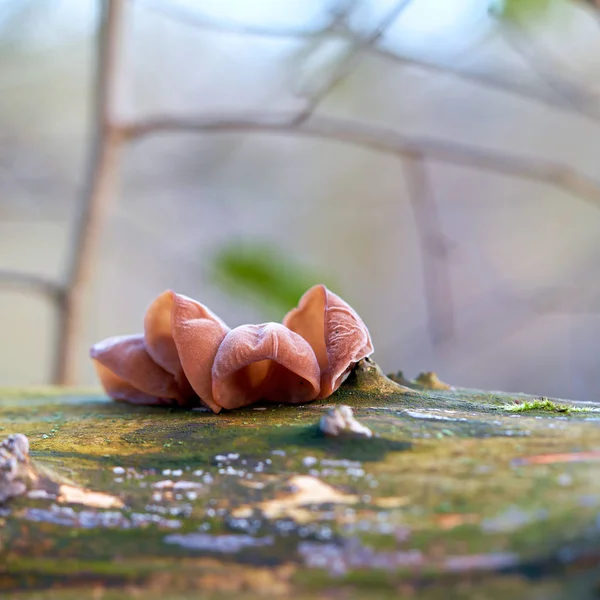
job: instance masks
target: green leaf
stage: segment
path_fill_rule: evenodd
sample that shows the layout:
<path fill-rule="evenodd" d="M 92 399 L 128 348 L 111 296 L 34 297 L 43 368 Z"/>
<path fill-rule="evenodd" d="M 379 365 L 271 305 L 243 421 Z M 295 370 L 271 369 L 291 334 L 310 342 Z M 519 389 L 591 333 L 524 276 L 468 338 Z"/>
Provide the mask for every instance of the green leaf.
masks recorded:
<path fill-rule="evenodd" d="M 258 303 L 266 308 L 286 312 L 295 306 L 303 293 L 310 287 L 318 283 L 324 283 L 330 287 L 330 280 L 322 274 L 308 269 L 286 256 L 279 249 L 260 243 L 246 242 L 225 244 L 215 255 L 212 262 L 212 277 L 215 282 L 232 294 Z"/>
<path fill-rule="evenodd" d="M 556 6 L 558 0 L 497 0 L 491 3 L 491 11 L 497 15 L 507 20 L 521 22 L 529 20 L 535 20 L 543 18 Z"/>

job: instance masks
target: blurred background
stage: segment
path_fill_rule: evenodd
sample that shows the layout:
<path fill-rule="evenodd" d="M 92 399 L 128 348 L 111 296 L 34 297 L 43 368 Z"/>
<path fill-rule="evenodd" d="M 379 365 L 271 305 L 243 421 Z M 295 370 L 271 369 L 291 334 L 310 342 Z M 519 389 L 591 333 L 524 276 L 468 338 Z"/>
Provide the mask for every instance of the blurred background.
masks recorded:
<path fill-rule="evenodd" d="M 387 373 L 401 369 L 409 376 L 432 369 L 449 384 L 599 401 L 600 384 L 600 10 L 593 2 L 557 0 L 227 0 L 112 0 L 119 4 L 120 42 L 115 49 L 118 85 L 113 117 L 122 123 L 143 122 L 158 115 L 195 122 L 224 118 L 230 124 L 210 131 L 166 128 L 123 143 L 114 170 L 120 174 L 114 192 L 105 193 L 94 254 L 86 265 L 85 306 L 72 351 L 76 383 L 96 383 L 87 347 L 107 336 L 141 331 L 145 306 L 168 287 L 207 304 L 230 325 L 280 319 L 310 284 L 323 281 L 355 307 L 372 331 L 376 359 Z M 95 78 L 101 16 L 109 6 L 101 0 L 0 0 L 0 385 L 41 384 L 52 380 L 61 323 L 52 289 L 26 283 L 29 276 L 60 282 L 73 258 L 78 213 L 88 200 L 95 111 L 103 93 Z M 279 131 L 231 125 L 237 114 L 252 121 L 257 116 L 298 115 Z M 331 126 L 365 133 L 368 143 L 331 133 Z M 397 144 L 419 152 L 390 151 Z"/>

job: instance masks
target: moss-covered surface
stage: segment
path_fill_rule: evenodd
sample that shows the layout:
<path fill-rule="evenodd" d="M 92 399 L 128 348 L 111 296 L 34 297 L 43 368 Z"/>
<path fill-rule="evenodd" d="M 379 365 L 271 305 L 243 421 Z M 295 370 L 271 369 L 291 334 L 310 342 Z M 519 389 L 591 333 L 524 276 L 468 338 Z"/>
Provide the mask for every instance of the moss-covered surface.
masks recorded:
<path fill-rule="evenodd" d="M 503 409 L 510 412 L 522 412 L 540 410 L 562 413 L 567 413 L 577 409 L 574 407 L 556 402 L 544 397 L 540 397 L 532 400 L 518 401 L 504 405 Z"/>
<path fill-rule="evenodd" d="M 66 394 L 59 391 L 0 391 L 0 436 L 24 432 L 30 439 L 33 460 L 40 468 L 88 488 L 122 497 L 126 508 L 107 510 L 60 504 L 51 499 L 20 499 L 0 509 L 0 597 L 37 598 L 125 598 L 137 593 L 148 599 L 214 597 L 230 592 L 243 599 L 266 595 L 298 598 L 339 597 L 500 598 L 597 598 L 600 591 L 600 415 L 577 411 L 556 412 L 542 407 L 514 414 L 504 407 L 535 401 L 533 397 L 459 389 L 402 391 L 367 368 L 352 378 L 333 397 L 301 407 L 262 406 L 223 414 L 130 406 L 109 401 L 101 394 Z M 325 409 L 338 402 L 352 406 L 356 417 L 379 437 L 355 441 L 328 439 L 318 434 L 317 424 Z"/>
<path fill-rule="evenodd" d="M 596 413 L 600 412 L 600 408 L 588 406 L 578 406 L 567 404 L 557 402 L 544 397 L 540 397 L 531 400 L 517 401 L 505 405 L 501 409 L 510 412 L 523 412 L 540 410 L 561 413 L 571 413 L 575 412 L 590 413 Z"/>

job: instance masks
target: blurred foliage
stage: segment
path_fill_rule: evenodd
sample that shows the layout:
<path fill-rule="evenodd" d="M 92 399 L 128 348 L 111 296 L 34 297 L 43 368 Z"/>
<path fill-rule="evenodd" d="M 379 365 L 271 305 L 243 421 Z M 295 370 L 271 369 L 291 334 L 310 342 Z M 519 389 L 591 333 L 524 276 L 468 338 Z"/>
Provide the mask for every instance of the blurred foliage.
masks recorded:
<path fill-rule="evenodd" d="M 498 0 L 492 4 L 491 11 L 495 14 L 510 21 L 515 21 L 522 22 L 525 20 L 533 20 L 541 18 L 545 16 L 554 8 L 559 4 L 565 4 L 567 0 Z"/>
<path fill-rule="evenodd" d="M 282 315 L 295 306 L 302 295 L 308 288 L 318 283 L 323 283 L 330 287 L 336 288 L 328 277 L 306 268 L 283 255 L 279 249 L 261 243 L 241 242 L 233 242 L 222 247 L 215 255 L 212 262 L 212 279 L 227 291 L 236 296 L 241 296 L 274 310 L 280 311 Z"/>

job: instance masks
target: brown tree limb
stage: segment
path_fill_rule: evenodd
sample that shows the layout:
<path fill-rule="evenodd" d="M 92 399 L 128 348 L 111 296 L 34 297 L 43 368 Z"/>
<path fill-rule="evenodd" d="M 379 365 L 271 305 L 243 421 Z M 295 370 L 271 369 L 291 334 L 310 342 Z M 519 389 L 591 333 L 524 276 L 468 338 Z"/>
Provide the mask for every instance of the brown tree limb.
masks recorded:
<path fill-rule="evenodd" d="M 447 249 L 443 232 L 441 219 L 427 172 L 424 156 L 417 156 L 403 161 L 409 201 L 412 210 L 419 241 L 425 301 L 427 305 L 427 310 L 431 340 L 435 344 L 451 341 L 454 337 L 454 301 L 449 267 L 447 263 Z"/>
<path fill-rule="evenodd" d="M 4 288 L 27 291 L 31 291 L 47 297 L 54 301 L 58 301 L 63 296 L 63 289 L 60 283 L 39 275 L 10 270 L 0 270 L 0 284 Z"/>
<path fill-rule="evenodd" d="M 258 113 L 209 114 L 192 117 L 156 117 L 121 125 L 122 136 L 133 140 L 140 139 L 148 135 L 170 132 L 206 133 L 243 132 L 260 132 L 268 134 L 301 136 L 325 139 L 369 148 L 375 151 L 411 158 L 424 156 L 431 160 L 454 165 L 480 169 L 553 186 L 586 200 L 596 208 L 600 207 L 600 181 L 561 163 L 461 143 L 422 136 L 407 135 L 388 127 L 341 118 L 325 116 L 316 116 L 297 125 L 294 113 L 256 112 Z"/>
<path fill-rule="evenodd" d="M 88 174 L 76 221 L 72 243 L 69 252 L 65 287 L 66 292 L 60 313 L 55 371 L 55 382 L 62 384 L 72 384 L 76 381 L 78 348 L 77 343 L 85 322 L 86 296 L 92 274 L 102 227 L 108 207 L 114 194 L 119 158 L 123 140 L 119 130 L 113 125 L 115 118 L 114 114 L 116 89 L 118 82 L 118 66 L 125 0 L 106 0 L 103 4 L 102 23 L 99 30 L 99 44 L 96 69 L 96 93 L 97 97 L 94 117 L 95 133 Z"/>

